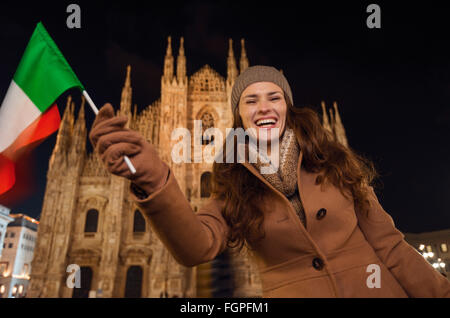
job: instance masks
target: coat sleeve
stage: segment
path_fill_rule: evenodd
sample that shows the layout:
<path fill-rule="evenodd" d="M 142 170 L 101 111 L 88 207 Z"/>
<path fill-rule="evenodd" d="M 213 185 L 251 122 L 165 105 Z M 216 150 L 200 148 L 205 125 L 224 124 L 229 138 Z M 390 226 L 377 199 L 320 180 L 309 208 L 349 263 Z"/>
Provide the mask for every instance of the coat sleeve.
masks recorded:
<path fill-rule="evenodd" d="M 159 189 L 152 193 L 146 199 L 139 199 L 130 187 L 130 196 L 140 209 L 146 216 L 156 234 L 173 256 L 178 263 L 188 267 L 197 265 L 212 260 L 225 249 L 228 235 L 228 227 L 221 213 L 222 202 L 211 198 L 206 203 L 197 213 L 194 213 L 188 201 L 181 190 L 175 177 L 169 168 L 169 172 L 166 183 Z"/>
<path fill-rule="evenodd" d="M 404 236 L 395 226 L 393 219 L 381 206 L 372 188 L 371 187 L 370 206 L 369 210 L 365 212 L 357 211 L 358 224 L 364 235 L 373 248 L 380 259 L 387 267 L 404 289 L 410 297 L 450 297 L 450 282 L 440 273 L 431 266 L 417 250 L 410 245 L 404 240 Z"/>

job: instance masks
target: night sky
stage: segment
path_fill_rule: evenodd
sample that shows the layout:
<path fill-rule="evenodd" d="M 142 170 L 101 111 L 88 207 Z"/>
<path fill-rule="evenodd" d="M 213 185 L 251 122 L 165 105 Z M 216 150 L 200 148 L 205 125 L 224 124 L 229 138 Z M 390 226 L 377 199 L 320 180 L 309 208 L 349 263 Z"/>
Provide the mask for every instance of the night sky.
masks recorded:
<path fill-rule="evenodd" d="M 350 145 L 354 150 L 372 160 L 381 176 L 377 193 L 382 206 L 391 214 L 398 228 L 404 232 L 423 232 L 450 228 L 450 74 L 449 24 L 445 8 L 430 4 L 414 5 L 405 1 L 395 5 L 378 1 L 356 1 L 347 4 L 321 2 L 305 5 L 298 1 L 246 2 L 241 1 L 185 2 L 162 1 L 156 6 L 155 1 L 91 2 L 74 1 L 30 2 L 3 2 L 0 14 L 0 100 L 4 97 L 27 43 L 38 21 L 42 22 L 97 105 L 111 102 L 118 110 L 127 64 L 132 66 L 133 103 L 141 110 L 160 97 L 160 81 L 167 42 L 167 36 L 171 35 L 175 59 L 178 52 L 179 38 L 184 37 L 189 77 L 207 63 L 225 77 L 229 37 L 234 40 L 235 57 L 240 57 L 240 39 L 245 38 L 250 65 L 263 64 L 281 68 L 290 83 L 296 106 L 308 106 L 320 111 L 320 103 L 323 99 L 329 107 L 337 100 Z M 42 207 L 48 162 L 57 137 L 56 133 L 37 147 L 19 166 L 17 190 L 0 197 L 0 203 L 10 207 L 13 213 L 24 213 L 38 219 Z M 381 29 L 369 29 L 366 25 L 366 7 L 373 2 L 381 6 Z M 68 29 L 66 7 L 73 2 L 81 6 L 81 29 Z M 76 90 L 69 90 L 56 101 L 62 116 L 69 93 L 75 98 L 77 114 L 81 94 Z M 87 106 L 86 111 L 88 129 L 92 124 L 94 115 Z M 22 184 L 31 185 L 24 190 Z"/>

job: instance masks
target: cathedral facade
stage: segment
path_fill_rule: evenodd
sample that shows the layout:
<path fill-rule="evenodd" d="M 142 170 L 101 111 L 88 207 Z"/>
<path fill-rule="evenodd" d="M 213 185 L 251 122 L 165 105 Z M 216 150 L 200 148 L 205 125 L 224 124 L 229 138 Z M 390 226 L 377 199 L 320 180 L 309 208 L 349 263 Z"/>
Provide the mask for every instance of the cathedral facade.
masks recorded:
<path fill-rule="evenodd" d="M 230 249 L 225 252 L 226 257 L 192 268 L 187 268 L 178 264 L 151 229 L 145 215 L 141 213 L 129 196 L 129 180 L 111 174 L 105 169 L 96 154 L 86 152 L 87 132 L 85 121 L 83 99 L 76 119 L 74 113 L 75 105 L 69 96 L 50 161 L 34 258 L 32 263 L 30 287 L 26 297 L 211 297 L 223 295 L 237 297 L 258 297 L 262 295 L 261 286 L 257 269 L 248 256 L 248 250 L 238 253 Z M 183 38 L 181 37 L 176 64 L 173 57 L 171 39 L 169 36 L 161 81 L 161 97 L 138 114 L 136 106 L 132 109 L 132 90 L 130 76 L 131 68 L 128 66 L 118 114 L 129 116 L 128 127 L 138 131 L 157 149 L 161 157 L 172 169 L 180 186 L 195 212 L 209 197 L 212 163 L 196 159 L 211 141 L 207 138 L 194 139 L 191 148 L 191 163 L 173 163 L 171 151 L 178 140 L 172 140 L 171 132 L 180 127 L 187 128 L 193 137 L 196 133 L 195 121 L 201 122 L 201 132 L 213 127 L 220 129 L 225 137 L 226 127 L 232 127 L 232 116 L 230 104 L 232 86 L 237 76 L 249 66 L 244 44 L 241 39 L 241 54 L 238 68 L 230 39 L 227 63 L 227 78 L 223 77 L 207 64 L 191 76 L 187 76 Z M 330 112 L 330 120 L 323 104 L 323 125 L 336 138 L 346 144 L 345 133 L 335 104 L 335 113 Z M 223 276 L 224 272 L 228 272 L 228 293 L 220 294 L 222 281 L 212 278 L 215 273 Z M 81 280 L 80 288 L 74 288 L 74 278 Z M 78 279 L 74 273 L 79 269 Z"/>

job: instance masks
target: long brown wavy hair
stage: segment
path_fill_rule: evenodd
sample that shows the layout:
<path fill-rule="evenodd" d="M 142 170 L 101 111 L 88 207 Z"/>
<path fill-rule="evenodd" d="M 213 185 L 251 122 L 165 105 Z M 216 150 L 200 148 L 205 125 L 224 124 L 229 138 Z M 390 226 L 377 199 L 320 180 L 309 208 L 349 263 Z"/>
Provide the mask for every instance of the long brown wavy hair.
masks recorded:
<path fill-rule="evenodd" d="M 355 207 L 364 210 L 369 206 L 369 187 L 378 175 L 372 162 L 337 141 L 322 125 L 316 112 L 310 108 L 305 107 L 299 108 L 293 106 L 285 96 L 287 107 L 286 121 L 287 127 L 292 128 L 299 138 L 299 146 L 303 153 L 302 166 L 308 172 L 321 172 L 317 182 L 322 183 L 329 182 L 338 188 L 347 197 L 351 196 L 355 203 Z M 222 213 L 230 229 L 228 240 L 228 246 L 241 248 L 245 245 L 250 248 L 258 241 L 264 237 L 263 227 L 264 215 L 259 207 L 269 188 L 252 174 L 246 167 L 236 161 L 236 156 L 234 163 L 220 163 L 214 162 L 212 180 L 212 196 L 225 202 Z M 243 127 L 237 106 L 233 115 L 233 128 Z M 225 150 L 226 140 L 223 145 Z M 236 138 L 234 144 L 236 150 Z"/>

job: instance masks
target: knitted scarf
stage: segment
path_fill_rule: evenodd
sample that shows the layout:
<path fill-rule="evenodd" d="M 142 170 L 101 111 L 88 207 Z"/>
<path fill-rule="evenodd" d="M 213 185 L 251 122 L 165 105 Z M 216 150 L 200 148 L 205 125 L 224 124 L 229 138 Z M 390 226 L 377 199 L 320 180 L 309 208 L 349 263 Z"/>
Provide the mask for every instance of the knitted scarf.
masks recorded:
<path fill-rule="evenodd" d="M 306 227 L 306 220 L 304 210 L 300 200 L 297 182 L 297 167 L 300 150 L 294 131 L 287 128 L 282 136 L 279 147 L 279 168 L 273 173 L 266 174 L 262 173 L 261 174 L 272 186 L 285 195 L 290 202 L 304 226 Z M 262 167 L 267 167 L 271 164 L 261 162 L 259 154 L 257 157 L 257 163 L 252 163 L 260 172 Z M 249 148 L 250 153 L 256 149 Z"/>

